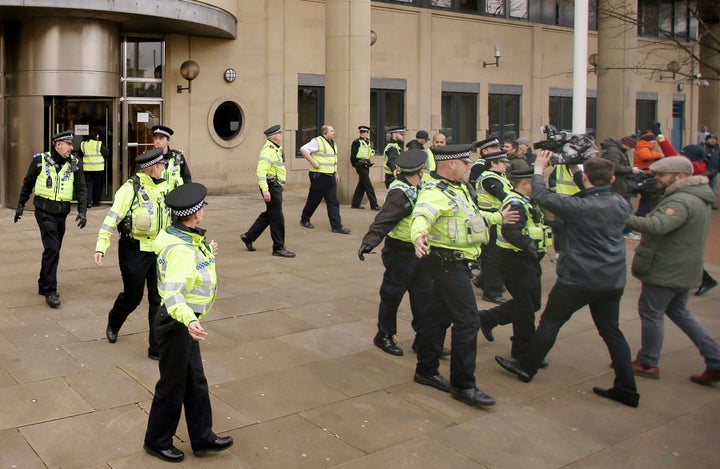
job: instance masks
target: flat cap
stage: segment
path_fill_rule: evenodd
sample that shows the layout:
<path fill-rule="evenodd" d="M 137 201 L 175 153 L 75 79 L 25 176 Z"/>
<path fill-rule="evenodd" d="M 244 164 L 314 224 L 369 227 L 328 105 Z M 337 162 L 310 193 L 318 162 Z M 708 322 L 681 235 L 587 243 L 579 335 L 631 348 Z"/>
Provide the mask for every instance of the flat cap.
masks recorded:
<path fill-rule="evenodd" d="M 138 156 L 135 160 L 135 162 L 141 169 L 145 169 L 163 161 L 163 148 L 154 148 L 147 151 Z"/>
<path fill-rule="evenodd" d="M 170 128 L 166 126 L 160 125 L 156 125 L 151 128 L 151 129 L 154 135 L 163 135 L 169 138 L 174 134 L 174 131 Z"/>
<path fill-rule="evenodd" d="M 358 131 L 361 132 L 368 132 L 370 131 L 370 127 L 366 125 L 362 125 L 358 126 Z"/>
<path fill-rule="evenodd" d="M 425 166 L 428 158 L 428 154 L 425 151 L 417 149 L 411 149 L 402 153 L 397 157 L 395 162 L 401 171 L 410 173 L 418 171 Z"/>
<path fill-rule="evenodd" d="M 427 131 L 423 130 L 418 130 L 415 136 L 415 138 L 429 140 L 429 135 Z"/>
<path fill-rule="evenodd" d="M 519 168 L 513 171 L 507 172 L 506 175 L 509 179 L 513 180 L 531 178 L 534 173 L 534 168 L 533 169 L 531 166 Z"/>
<path fill-rule="evenodd" d="M 179 186 L 168 193 L 165 198 L 166 205 L 172 209 L 174 215 L 181 217 L 189 216 L 195 213 L 208 203 L 203 201 L 207 194 L 207 190 L 205 186 L 199 183 L 191 182 Z"/>
<path fill-rule="evenodd" d="M 74 138 L 72 131 L 65 131 L 57 134 L 52 137 L 52 142 L 54 143 L 59 141 L 70 142 L 68 143 L 73 143 L 73 136 Z"/>
<path fill-rule="evenodd" d="M 482 150 L 487 148 L 490 147 L 496 146 L 500 146 L 500 144 L 497 138 L 491 137 L 493 138 L 488 138 L 483 140 L 477 141 L 473 143 L 473 147 L 479 149 L 477 150 Z"/>
<path fill-rule="evenodd" d="M 523 144 L 529 147 L 531 146 L 531 143 L 529 139 L 524 137 L 520 137 L 516 139 L 516 142 L 519 144 Z"/>
<path fill-rule="evenodd" d="M 657 173 L 680 173 L 690 175 L 693 173 L 693 168 L 692 164 L 688 158 L 684 156 L 668 156 L 670 157 L 665 157 L 655 162 L 650 166 L 650 170 Z"/>
<path fill-rule="evenodd" d="M 280 125 L 275 125 L 268 128 L 264 131 L 264 134 L 268 137 L 275 135 L 282 132 L 282 129 Z"/>
<path fill-rule="evenodd" d="M 484 155 L 483 156 L 486 162 L 499 162 L 503 161 L 508 162 L 510 161 L 505 151 L 497 151 L 499 152 L 488 153 Z"/>
<path fill-rule="evenodd" d="M 448 145 L 441 147 L 432 147 L 431 150 L 434 156 L 435 161 L 462 160 L 472 164 L 474 162 L 470 157 L 472 146 L 468 144 L 454 144 L 452 145 Z"/>

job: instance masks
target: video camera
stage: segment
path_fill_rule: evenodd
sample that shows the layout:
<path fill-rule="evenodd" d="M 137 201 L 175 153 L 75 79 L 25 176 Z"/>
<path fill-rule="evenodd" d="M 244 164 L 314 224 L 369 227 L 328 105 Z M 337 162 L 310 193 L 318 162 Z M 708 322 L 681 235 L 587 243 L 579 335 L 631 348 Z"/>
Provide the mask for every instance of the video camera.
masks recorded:
<path fill-rule="evenodd" d="M 632 194 L 648 193 L 653 193 L 658 192 L 657 183 L 655 179 L 653 173 L 647 173 L 644 172 L 640 173 L 635 173 L 627 175 L 625 179 L 627 184 L 628 192 Z"/>
<path fill-rule="evenodd" d="M 560 132 L 552 125 L 546 125 L 541 128 L 541 132 L 546 136 L 546 140 L 534 143 L 533 148 L 537 150 L 547 150 L 552 152 L 552 157 L 550 163 L 553 165 L 568 165 L 581 164 L 589 159 L 599 151 L 592 138 L 586 134 L 573 134 L 564 131 Z"/>

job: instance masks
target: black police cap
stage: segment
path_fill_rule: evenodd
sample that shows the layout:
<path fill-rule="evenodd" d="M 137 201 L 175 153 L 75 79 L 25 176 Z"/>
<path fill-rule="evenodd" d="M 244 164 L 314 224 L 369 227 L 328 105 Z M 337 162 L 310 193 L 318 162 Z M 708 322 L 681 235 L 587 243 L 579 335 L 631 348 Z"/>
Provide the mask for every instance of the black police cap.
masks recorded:
<path fill-rule="evenodd" d="M 166 126 L 160 125 L 156 125 L 151 128 L 151 129 L 154 135 L 163 135 L 169 138 L 174 134 L 174 131 L 170 128 Z"/>
<path fill-rule="evenodd" d="M 499 152 L 488 153 L 484 155 L 483 156 L 486 162 L 496 161 L 496 162 L 500 161 L 504 161 L 509 162 L 509 159 L 506 152 L 504 151 L 497 151 Z"/>
<path fill-rule="evenodd" d="M 400 154 L 397 158 L 395 162 L 402 172 L 407 172 L 409 173 L 418 171 L 426 165 L 428 155 L 425 151 L 417 149 L 411 149 L 413 150 L 408 150 Z"/>
<path fill-rule="evenodd" d="M 72 143 L 73 141 L 73 136 L 74 138 L 72 131 L 65 131 L 57 134 L 52 137 L 52 142 L 55 143 L 55 142 L 62 141 Z"/>
<path fill-rule="evenodd" d="M 274 125 L 265 130 L 264 133 L 267 137 L 269 137 L 282 132 L 281 126 L 279 125 Z"/>
<path fill-rule="evenodd" d="M 181 217 L 189 216 L 195 213 L 207 204 L 204 200 L 207 194 L 207 189 L 203 184 L 192 182 L 179 186 L 168 193 L 165 198 L 166 205 L 172 209 L 174 215 Z"/>
<path fill-rule="evenodd" d="M 362 125 L 358 127 L 358 131 L 361 132 L 368 132 L 370 131 L 370 127 L 366 125 Z"/>
<path fill-rule="evenodd" d="M 473 142 L 473 147 L 479 149 L 477 150 L 482 150 L 486 148 L 496 146 L 500 146 L 500 144 L 497 138 L 493 137 L 492 138 L 488 138 L 479 141 Z"/>
<path fill-rule="evenodd" d="M 163 161 L 163 148 L 154 148 L 147 151 L 138 156 L 135 160 L 135 162 L 141 169 L 145 169 Z"/>

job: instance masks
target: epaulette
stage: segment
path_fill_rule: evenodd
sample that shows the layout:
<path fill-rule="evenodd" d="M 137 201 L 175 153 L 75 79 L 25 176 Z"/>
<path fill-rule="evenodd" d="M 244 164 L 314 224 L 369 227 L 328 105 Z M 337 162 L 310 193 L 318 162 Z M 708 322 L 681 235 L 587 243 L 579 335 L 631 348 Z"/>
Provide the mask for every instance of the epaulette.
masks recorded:
<path fill-rule="evenodd" d="M 42 153 L 37 153 L 33 155 L 33 159 L 35 159 L 42 156 L 44 154 Z"/>

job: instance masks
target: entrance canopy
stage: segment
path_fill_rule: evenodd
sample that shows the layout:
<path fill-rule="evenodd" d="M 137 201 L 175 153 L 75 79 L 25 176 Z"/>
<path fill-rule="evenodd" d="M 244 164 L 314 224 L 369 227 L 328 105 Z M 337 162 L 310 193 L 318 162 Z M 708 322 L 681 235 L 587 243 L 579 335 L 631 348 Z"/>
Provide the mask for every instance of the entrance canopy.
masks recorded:
<path fill-rule="evenodd" d="M 118 24 L 122 32 L 157 34 L 179 34 L 193 36 L 232 39 L 236 37 L 237 20 L 233 15 L 222 9 L 192 0 L 145 0 L 137 2 L 122 0 L 0 0 L 0 14 L 1 22 L 23 21 L 45 17 L 80 18 L 89 18 L 111 22 Z"/>

